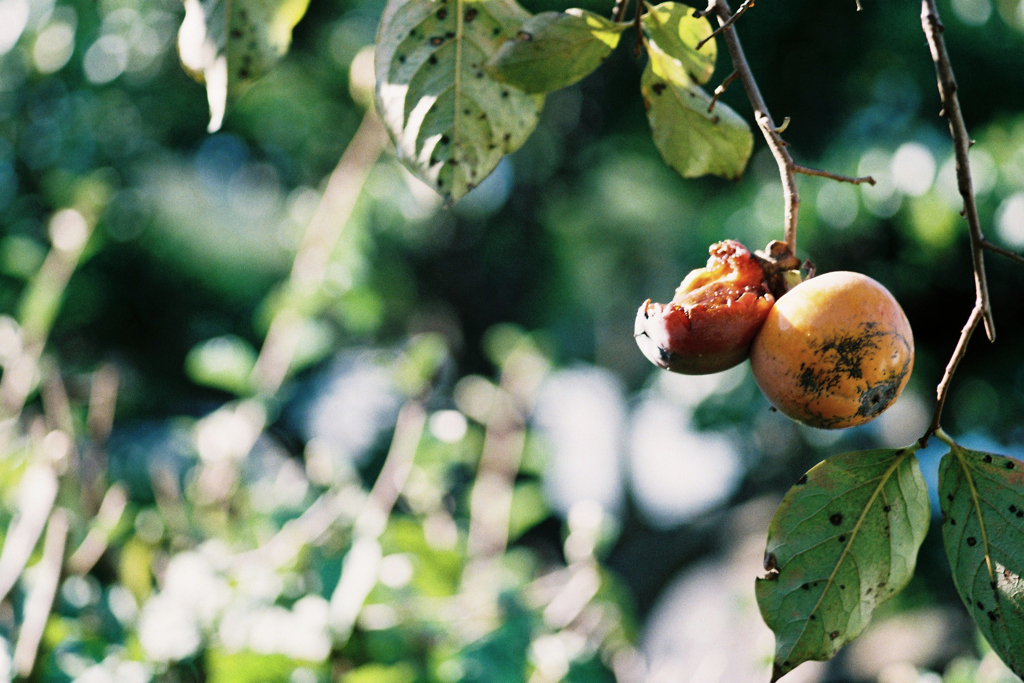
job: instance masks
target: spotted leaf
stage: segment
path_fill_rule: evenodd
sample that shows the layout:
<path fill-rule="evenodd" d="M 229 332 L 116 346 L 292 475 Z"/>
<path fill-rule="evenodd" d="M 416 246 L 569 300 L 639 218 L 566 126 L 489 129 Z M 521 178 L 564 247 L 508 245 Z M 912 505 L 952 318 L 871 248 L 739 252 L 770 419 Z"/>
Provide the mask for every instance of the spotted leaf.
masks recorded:
<path fill-rule="evenodd" d="M 629 25 L 612 22 L 594 13 L 579 9 L 570 9 L 563 12 L 545 12 L 532 17 L 523 23 L 513 40 L 507 42 L 488 60 L 489 71 L 496 79 L 516 86 L 526 92 L 535 93 L 549 92 L 573 84 L 586 76 L 603 63 L 617 45 L 623 31 Z"/>
<path fill-rule="evenodd" d="M 885 449 L 847 453 L 833 457 L 812 468 L 786 495 L 770 525 L 765 561 L 766 577 L 756 581 L 756 596 L 763 617 L 776 636 L 773 682 L 806 660 L 826 661 L 866 628 L 876 607 L 903 589 L 913 574 L 918 551 L 928 529 L 930 515 L 927 490 L 915 456 L 916 446 L 900 450 Z"/>
<path fill-rule="evenodd" d="M 206 85 L 210 112 L 209 131 L 220 129 L 227 106 L 252 82 L 267 73 L 287 51 L 291 41 L 292 30 L 305 13 L 310 0 L 185 0 L 185 16 L 178 35 L 178 50 L 182 65 L 195 78 Z"/>
<path fill-rule="evenodd" d="M 437 190 L 449 204 L 462 197 L 491 173 L 503 156 L 521 146 L 535 127 L 543 99 L 493 79 L 485 65 L 506 40 L 513 38 L 529 14 L 512 0 L 388 0 L 380 23 L 375 54 L 377 107 L 395 142 L 399 158 L 411 171 Z"/>
<path fill-rule="evenodd" d="M 753 147 L 753 138 L 749 125 L 731 109 L 718 102 L 710 112 L 711 98 L 668 58 L 653 50 L 649 52 L 650 59 L 642 75 L 641 89 L 654 142 L 665 162 L 683 177 L 696 177 L 709 174 L 738 180 L 745 168 Z"/>
<path fill-rule="evenodd" d="M 1018 676 L 1024 676 L 1024 541 L 1024 462 L 1010 458 L 954 447 L 940 462 L 939 477 L 940 506 L 943 514 L 943 539 L 957 589 L 969 612 L 992 647 Z"/>

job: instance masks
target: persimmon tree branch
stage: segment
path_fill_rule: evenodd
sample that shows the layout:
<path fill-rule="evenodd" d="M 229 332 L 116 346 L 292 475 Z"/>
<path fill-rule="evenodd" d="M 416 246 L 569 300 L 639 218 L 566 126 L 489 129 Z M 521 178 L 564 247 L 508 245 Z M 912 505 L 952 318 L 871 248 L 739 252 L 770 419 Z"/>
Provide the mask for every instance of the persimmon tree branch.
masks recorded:
<path fill-rule="evenodd" d="M 722 33 L 736 71 L 719 87 L 723 88 L 735 78 L 741 81 L 754 111 L 754 117 L 778 165 L 784 194 L 784 238 L 791 252 L 795 254 L 799 205 L 800 201 L 795 178 L 797 173 L 824 177 L 843 182 L 875 184 L 871 177 L 853 178 L 842 176 L 797 165 L 787 149 L 788 145 L 781 136 L 783 128 L 775 124 L 750 68 L 734 25 L 737 18 L 754 4 L 752 0 L 745 0 L 734 15 L 726 0 L 710 0 L 707 8 L 698 14 L 703 15 L 716 13 L 720 27 L 712 35 Z"/>
<path fill-rule="evenodd" d="M 959 191 L 964 201 L 963 214 L 968 223 L 974 272 L 976 295 L 982 307 L 982 316 L 989 341 L 995 341 L 995 328 L 991 310 L 982 249 L 984 238 L 981 230 L 970 171 L 968 151 L 972 143 L 964 122 L 958 96 L 956 81 L 943 38 L 945 28 L 940 19 L 935 0 L 922 0 L 921 21 L 935 67 L 942 108 L 940 114 L 947 119 L 954 146 L 956 171 Z"/>
<path fill-rule="evenodd" d="M 976 302 L 936 391 L 936 403 L 931 424 L 920 441 L 922 446 L 926 445 L 931 435 L 936 433 L 940 428 L 942 414 L 952 378 L 960 361 L 964 356 L 971 337 L 979 322 L 983 321 L 989 341 L 995 341 L 995 328 L 990 304 L 983 253 L 986 242 L 981 230 L 970 171 L 968 154 L 971 143 L 963 118 L 958 98 L 956 81 L 943 38 L 944 29 L 935 0 L 921 0 L 921 22 L 935 67 L 942 108 L 940 114 L 947 119 L 954 146 L 958 188 L 964 202 L 963 214 L 968 222 L 976 293 Z"/>
<path fill-rule="evenodd" d="M 728 29 L 749 9 L 754 6 L 754 0 L 745 0 L 732 15 L 729 19 L 724 22 L 707 37 L 696 44 L 695 49 L 699 51 L 706 43 L 724 31 Z"/>
<path fill-rule="evenodd" d="M 734 16 L 726 0 L 710 0 L 706 13 L 714 12 L 717 16 L 722 34 L 724 38 L 738 78 L 742 84 L 754 111 L 755 119 L 779 167 L 785 200 L 784 210 L 785 240 L 792 252 L 796 252 L 796 237 L 799 205 L 800 201 L 795 179 L 795 163 L 787 149 L 787 144 L 782 138 L 773 120 L 748 63 L 741 43 L 733 25 Z"/>
<path fill-rule="evenodd" d="M 983 248 L 1012 260 L 1024 266 L 1024 255 L 1022 255 L 999 246 L 983 238 L 981 245 Z"/>
<path fill-rule="evenodd" d="M 966 351 L 968 343 L 982 317 L 983 309 L 980 302 L 976 302 L 967 322 L 962 330 L 957 344 L 945 370 L 944 374 L 937 387 L 937 398 L 932 420 L 928 429 L 920 441 L 922 447 L 926 446 L 931 435 L 937 433 L 940 429 L 941 418 L 947 396 L 950 383 L 955 372 Z"/>

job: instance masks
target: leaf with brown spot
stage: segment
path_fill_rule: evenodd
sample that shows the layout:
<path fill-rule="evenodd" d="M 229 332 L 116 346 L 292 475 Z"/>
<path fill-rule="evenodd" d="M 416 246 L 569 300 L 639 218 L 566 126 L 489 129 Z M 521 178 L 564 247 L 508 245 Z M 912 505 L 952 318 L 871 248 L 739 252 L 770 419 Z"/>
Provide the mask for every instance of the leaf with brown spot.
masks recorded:
<path fill-rule="evenodd" d="M 443 3 L 436 0 L 389 0 L 382 16 L 375 49 L 376 101 L 379 113 L 395 142 L 398 157 L 411 171 L 440 193 L 450 205 L 492 172 L 504 155 L 520 147 L 535 128 L 543 99 L 496 80 L 481 69 L 505 42 L 514 38 L 529 14 L 513 0 L 452 0 L 442 16 L 437 15 Z M 440 45 L 432 45 L 429 36 L 446 36 Z M 441 145 L 442 137 L 450 142 Z"/>
<path fill-rule="evenodd" d="M 900 591 L 911 578 L 930 518 L 927 490 L 915 454 L 917 445 L 900 450 L 884 449 L 847 453 L 824 460 L 807 473 L 805 482 L 790 489 L 770 524 L 766 554 L 774 558 L 777 570 L 769 580 L 757 579 L 756 594 L 763 618 L 776 635 L 774 681 L 805 661 L 826 661 L 866 628 L 876 607 Z"/>
<path fill-rule="evenodd" d="M 1024 539 L 1024 515 L 1017 515 L 1024 506 L 1024 463 L 1014 459 L 953 446 L 940 462 L 939 475 L 940 502 L 946 522 L 942 527 L 943 539 L 956 587 L 970 614 L 992 647 L 1018 676 L 1024 676 Z"/>
<path fill-rule="evenodd" d="M 748 124 L 732 110 L 721 103 L 717 103 L 713 113 L 707 112 L 711 99 L 704 90 L 692 82 L 674 79 L 672 69 L 662 69 L 663 61 L 653 51 L 641 79 L 641 90 L 644 100 L 648 102 L 647 115 L 655 144 L 666 163 L 682 176 L 688 178 L 711 174 L 731 179 L 738 178 L 745 168 L 753 147 L 753 137 Z"/>

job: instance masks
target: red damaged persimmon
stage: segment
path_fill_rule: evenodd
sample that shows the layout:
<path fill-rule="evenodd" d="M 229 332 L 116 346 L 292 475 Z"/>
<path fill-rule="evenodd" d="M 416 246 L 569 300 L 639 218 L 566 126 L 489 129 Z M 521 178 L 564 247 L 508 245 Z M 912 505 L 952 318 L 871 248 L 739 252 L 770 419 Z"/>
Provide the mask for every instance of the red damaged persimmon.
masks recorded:
<path fill-rule="evenodd" d="M 766 287 L 764 272 L 760 264 L 742 244 L 733 240 L 726 240 L 710 246 L 710 257 L 705 268 L 692 270 L 676 290 L 672 301 L 667 304 L 653 303 L 649 300 L 640 306 L 635 323 L 635 337 L 641 350 L 657 366 L 684 374 L 707 374 L 721 371 L 739 364 L 748 357 L 751 344 L 776 300 Z"/>

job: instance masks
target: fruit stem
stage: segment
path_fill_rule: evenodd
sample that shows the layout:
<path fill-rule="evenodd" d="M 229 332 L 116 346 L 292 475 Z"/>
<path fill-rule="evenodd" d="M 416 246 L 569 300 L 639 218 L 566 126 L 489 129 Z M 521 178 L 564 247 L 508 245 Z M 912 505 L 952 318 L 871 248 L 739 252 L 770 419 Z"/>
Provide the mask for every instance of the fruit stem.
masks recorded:
<path fill-rule="evenodd" d="M 973 143 L 968 134 L 956 93 L 957 85 L 942 34 L 945 28 L 940 19 L 935 0 L 922 0 L 921 18 L 922 28 L 927 40 L 935 67 L 942 109 L 939 114 L 947 119 L 954 145 L 956 169 L 959 190 L 964 202 L 963 216 L 968 220 L 976 293 L 981 306 L 986 332 L 990 341 L 995 341 L 995 328 L 991 310 L 983 256 L 984 237 L 981 230 L 969 166 L 969 148 Z"/>
<path fill-rule="evenodd" d="M 754 112 L 755 119 L 779 167 L 785 200 L 784 211 L 785 232 L 784 237 L 792 252 L 796 253 L 796 239 L 799 203 L 799 196 L 795 181 L 796 165 L 787 149 L 787 144 L 782 138 L 772 118 L 747 61 L 743 48 L 733 25 L 734 17 L 726 0 L 710 0 L 708 7 L 703 14 L 714 11 L 717 15 L 720 26 L 719 30 L 723 35 L 737 74 L 744 87 Z"/>

